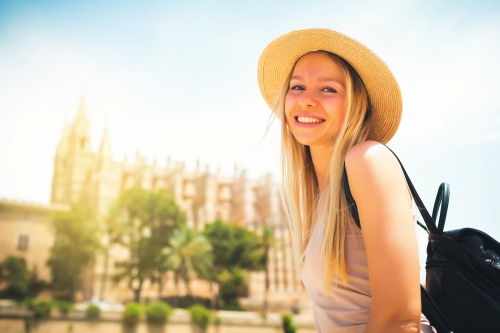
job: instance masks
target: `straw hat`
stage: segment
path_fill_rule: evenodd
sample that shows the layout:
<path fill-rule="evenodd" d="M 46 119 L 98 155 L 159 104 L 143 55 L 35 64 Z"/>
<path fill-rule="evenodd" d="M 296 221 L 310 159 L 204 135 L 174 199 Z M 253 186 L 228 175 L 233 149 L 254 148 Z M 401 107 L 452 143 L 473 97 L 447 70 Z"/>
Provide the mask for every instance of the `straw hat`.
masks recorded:
<path fill-rule="evenodd" d="M 348 62 L 360 76 L 366 86 L 372 105 L 373 110 L 371 115 L 368 139 L 386 143 L 393 137 L 397 130 L 402 116 L 402 102 L 401 93 L 397 81 L 386 64 L 375 53 L 359 42 L 338 32 L 328 29 L 315 28 L 315 29 L 296 30 L 282 36 L 271 42 L 264 50 L 259 60 L 258 67 L 258 78 L 260 90 L 267 104 L 273 109 L 285 80 L 297 60 L 303 55 L 311 51 L 323 50 L 336 54 Z"/>

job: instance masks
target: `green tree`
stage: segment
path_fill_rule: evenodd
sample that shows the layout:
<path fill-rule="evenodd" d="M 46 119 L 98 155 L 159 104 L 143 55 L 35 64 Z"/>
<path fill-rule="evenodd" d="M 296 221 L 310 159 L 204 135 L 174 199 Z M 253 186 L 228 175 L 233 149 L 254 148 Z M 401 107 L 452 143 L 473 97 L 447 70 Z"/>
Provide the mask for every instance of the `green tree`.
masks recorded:
<path fill-rule="evenodd" d="M 57 211 L 51 217 L 51 223 L 54 230 L 54 241 L 47 264 L 51 269 L 51 287 L 55 298 L 75 301 L 75 293 L 79 288 L 81 273 L 83 268 L 93 263 L 95 259 L 95 252 L 101 247 L 99 233 L 98 225 L 90 207 L 82 204 L 73 204 L 69 211 Z"/>
<path fill-rule="evenodd" d="M 179 278 L 182 278 L 186 284 L 188 295 L 191 295 L 190 280 L 196 275 L 202 278 L 208 279 L 213 260 L 212 250 L 212 246 L 205 236 L 191 228 L 185 226 L 174 231 L 172 236 L 169 241 L 169 246 L 165 247 L 162 252 L 163 258 L 163 265 L 166 270 L 171 270 L 174 272 L 176 285 Z"/>
<path fill-rule="evenodd" d="M 129 249 L 129 259 L 115 264 L 119 272 L 114 277 L 115 282 L 127 278 L 129 288 L 133 291 L 135 302 L 139 302 L 143 284 L 146 279 L 159 283 L 161 292 L 161 283 L 162 277 L 165 272 L 162 264 L 157 258 L 162 249 L 168 245 L 168 240 L 174 229 L 181 227 L 186 224 L 186 215 L 175 202 L 174 198 L 164 191 L 152 192 L 139 188 L 133 188 L 123 193 L 118 200 L 116 206 L 119 214 L 123 214 L 123 225 L 113 241 Z"/>
<path fill-rule="evenodd" d="M 4 283 L 5 287 L 0 292 L 0 298 L 20 300 L 27 298 L 33 298 L 37 296 L 39 292 L 46 288 L 47 286 L 46 282 L 38 279 L 36 268 L 35 270 L 29 272 L 25 259 L 23 258 L 12 256 L 8 256 L 4 261 L 0 263 L 0 283 Z"/>
<path fill-rule="evenodd" d="M 265 269 L 265 264 L 263 248 L 259 237 L 256 233 L 231 223 L 225 223 L 220 220 L 217 220 L 210 224 L 206 224 L 203 233 L 211 243 L 213 248 L 214 260 L 212 274 L 213 279 L 219 284 L 219 289 L 222 299 L 226 302 L 237 302 L 237 300 L 232 296 L 236 294 L 240 295 L 242 288 L 238 285 L 237 290 L 231 291 L 223 286 L 229 273 L 238 271 L 238 275 L 245 274 L 244 270 L 248 270 L 253 271 Z M 240 280 L 245 282 L 245 289 L 247 278 Z M 227 286 L 235 285 L 237 284 L 231 283 Z"/>
<path fill-rule="evenodd" d="M 247 289 L 248 283 L 248 278 L 244 270 L 237 267 L 229 267 L 231 268 L 222 271 L 217 277 L 219 284 L 219 290 L 226 309 L 232 308 L 239 308 L 238 298 L 245 294 Z"/>
<path fill-rule="evenodd" d="M 212 244 L 214 257 L 214 269 L 218 275 L 224 270 L 230 267 L 237 267 L 248 270 L 260 270 L 264 268 L 263 254 L 260 240 L 257 234 L 242 227 L 229 223 L 225 223 L 220 220 L 217 220 L 210 224 L 206 224 L 203 233 Z"/>

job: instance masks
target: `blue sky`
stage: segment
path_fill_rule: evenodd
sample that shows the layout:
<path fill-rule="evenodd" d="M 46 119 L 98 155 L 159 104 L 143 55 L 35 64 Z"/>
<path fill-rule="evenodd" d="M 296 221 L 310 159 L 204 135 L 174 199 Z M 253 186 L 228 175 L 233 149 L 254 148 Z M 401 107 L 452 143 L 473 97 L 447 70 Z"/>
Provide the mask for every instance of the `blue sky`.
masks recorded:
<path fill-rule="evenodd" d="M 90 122 L 93 148 L 97 149 L 106 123 L 109 129 L 114 157 L 121 162 L 126 154 L 132 161 L 138 148 L 151 162 L 156 158 L 161 166 L 169 156 L 193 169 L 197 159 L 214 170 L 219 166 L 223 174 L 231 175 L 235 162 L 255 177 L 271 171 L 279 179 L 279 141 L 275 124 L 268 135 L 264 136 L 270 112 L 260 96 L 256 76 L 257 61 L 262 50 L 271 40 L 291 30 L 312 27 L 325 27 L 339 30 L 363 42 L 386 61 L 399 81 L 403 93 L 404 113 L 400 130 L 390 145 L 400 156 L 425 202 L 430 205 L 440 182 L 445 181 L 452 185 L 448 228 L 468 226 L 481 228 L 500 240 L 500 177 L 497 172 L 500 158 L 500 108 L 497 100 L 500 87 L 500 4 L 495 1 L 280 1 L 237 1 L 0 1 L 0 157 L 0 198 L 49 203 L 55 149 L 65 123 L 73 121 L 81 96 L 85 97 Z"/>

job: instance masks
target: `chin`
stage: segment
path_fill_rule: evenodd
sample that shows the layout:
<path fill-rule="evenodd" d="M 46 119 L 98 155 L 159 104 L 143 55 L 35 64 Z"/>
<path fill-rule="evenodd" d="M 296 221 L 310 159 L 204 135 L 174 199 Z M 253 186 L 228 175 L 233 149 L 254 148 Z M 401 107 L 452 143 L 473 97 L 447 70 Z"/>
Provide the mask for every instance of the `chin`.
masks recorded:
<path fill-rule="evenodd" d="M 303 138 L 299 138 L 295 137 L 296 141 L 305 146 L 309 146 L 314 143 L 310 140 L 304 140 Z"/>

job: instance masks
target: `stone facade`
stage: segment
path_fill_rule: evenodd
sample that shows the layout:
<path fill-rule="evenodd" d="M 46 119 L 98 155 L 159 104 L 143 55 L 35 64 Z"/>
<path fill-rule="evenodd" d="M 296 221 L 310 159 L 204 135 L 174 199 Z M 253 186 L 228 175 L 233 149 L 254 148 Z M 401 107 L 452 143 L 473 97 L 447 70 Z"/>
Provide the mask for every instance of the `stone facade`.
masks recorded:
<path fill-rule="evenodd" d="M 66 209 L 66 206 L 50 205 L 38 205 L 29 203 L 0 200 L 0 261 L 4 261 L 7 256 L 11 255 L 24 258 L 30 270 L 36 269 L 39 278 L 50 281 L 50 269 L 46 266 L 46 262 L 49 256 L 49 251 L 53 241 L 53 236 L 48 223 L 49 217 L 52 212 L 57 209 Z"/>
<path fill-rule="evenodd" d="M 302 284 L 295 270 L 290 245 L 288 230 L 280 205 L 279 186 L 272 181 L 271 175 L 265 175 L 256 180 L 249 179 L 245 170 L 235 170 L 233 177 L 222 176 L 218 171 L 212 174 L 207 165 L 203 170 L 198 162 L 195 170 L 189 172 L 183 163 L 172 162 L 169 157 L 165 167 L 161 167 L 155 162 L 150 166 L 138 151 L 134 161 L 115 162 L 111 154 L 111 146 L 107 131 L 104 132 L 98 153 L 92 152 L 90 145 L 90 125 L 87 119 L 84 102 L 82 98 L 75 120 L 72 125 L 65 128 L 55 153 L 51 202 L 50 206 L 35 208 L 27 205 L 26 211 L 39 211 L 40 221 L 47 221 L 49 211 L 55 207 L 66 207 L 72 202 L 82 201 L 90 203 L 101 216 L 105 216 L 111 206 L 123 191 L 136 186 L 151 190 L 165 189 L 172 194 L 179 205 L 187 214 L 189 226 L 199 230 L 203 229 L 205 223 L 220 219 L 234 223 L 259 232 L 264 224 L 275 228 L 277 237 L 276 247 L 271 251 L 269 267 L 270 271 L 270 302 L 288 299 L 302 296 L 303 289 Z M 115 286 L 109 281 L 103 281 L 104 264 L 102 258 L 98 258 L 95 268 L 88 276 L 86 295 L 99 295 L 107 301 L 123 301 L 132 297 L 125 283 Z M 264 290 L 264 273 L 251 273 L 250 302 L 260 303 Z M 114 260 L 120 260 L 128 256 L 123 248 L 116 247 L 111 249 L 111 259 L 107 264 L 111 276 L 114 266 Z M 207 296 L 208 288 L 202 281 L 195 281 L 192 286 L 195 293 Z M 50 231 L 44 226 L 46 235 L 45 248 L 37 255 L 47 257 L 51 241 Z M 169 281 L 165 281 L 164 295 L 173 294 L 173 284 Z M 143 295 L 155 297 L 158 292 L 146 285 Z M 4 228 L 9 222 L 0 216 L 0 228 Z M 0 249 L 4 253 L 17 252 L 13 249 Z M 8 233 L 19 235 L 21 231 L 13 230 Z M 21 230 L 22 223 L 20 218 L 17 224 Z M 39 270 L 47 270 L 40 266 L 40 259 Z M 28 251 L 37 251 L 31 247 Z M 37 222 L 39 226 L 45 223 Z M 0 208 L 1 214 L 4 208 Z"/>

